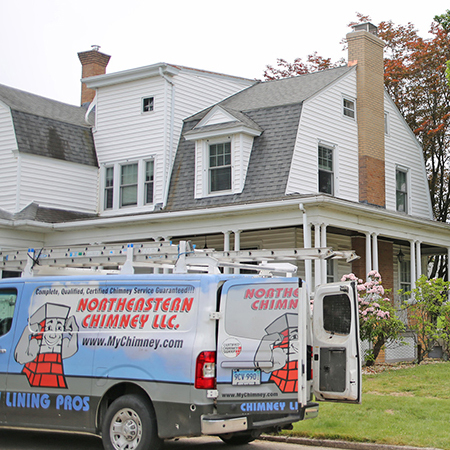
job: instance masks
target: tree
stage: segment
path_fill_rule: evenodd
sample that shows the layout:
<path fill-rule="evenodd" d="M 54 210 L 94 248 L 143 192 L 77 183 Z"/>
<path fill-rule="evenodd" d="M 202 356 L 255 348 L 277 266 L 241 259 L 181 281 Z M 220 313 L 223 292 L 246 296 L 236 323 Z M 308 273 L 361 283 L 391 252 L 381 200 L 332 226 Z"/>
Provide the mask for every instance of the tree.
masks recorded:
<path fill-rule="evenodd" d="M 366 340 L 372 344 L 372 348 L 365 353 L 366 366 L 370 366 L 374 364 L 381 350 L 385 345 L 387 341 L 398 339 L 405 326 L 397 316 L 389 298 L 385 297 L 385 291 L 383 287 L 380 274 L 376 271 L 371 271 L 368 275 L 368 281 L 364 282 L 351 273 L 342 277 L 342 281 L 353 281 L 357 282 L 359 310 L 360 335 L 362 340 Z"/>
<path fill-rule="evenodd" d="M 390 21 L 378 24 L 378 36 L 385 41 L 385 86 L 408 124 L 422 145 L 429 183 L 432 206 L 435 218 L 439 221 L 448 222 L 450 218 L 450 91 L 445 73 L 450 56 L 450 9 L 444 14 L 435 17 L 430 29 L 430 38 L 419 37 L 413 24 L 395 25 Z M 339 65 L 341 61 L 335 63 L 314 53 L 309 56 L 306 64 L 298 58 L 292 65 L 283 60 L 278 60 L 278 69 L 267 65 L 264 75 L 266 79 L 272 79 L 290 76 Z M 444 257 L 434 259 L 432 276 L 447 277 Z M 357 23 L 370 21 L 370 17 L 357 13 Z"/>
<path fill-rule="evenodd" d="M 415 331 L 418 347 L 418 363 L 421 363 L 439 341 L 444 344 L 448 352 L 450 340 L 450 305 L 447 301 L 448 297 L 449 282 L 445 281 L 441 278 L 427 279 L 423 274 L 420 279 L 416 281 L 416 287 L 411 291 L 405 294 L 411 298 L 405 302 L 404 307 L 408 313 L 409 325 L 411 330 Z"/>

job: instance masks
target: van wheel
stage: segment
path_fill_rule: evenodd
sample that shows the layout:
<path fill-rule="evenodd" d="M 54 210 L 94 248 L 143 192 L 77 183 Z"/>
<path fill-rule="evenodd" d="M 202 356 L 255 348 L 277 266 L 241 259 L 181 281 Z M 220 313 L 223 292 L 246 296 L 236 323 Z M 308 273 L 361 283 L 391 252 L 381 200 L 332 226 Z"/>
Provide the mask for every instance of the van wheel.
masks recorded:
<path fill-rule="evenodd" d="M 109 407 L 106 412 L 102 426 L 102 439 L 105 450 L 145 450 L 149 449 L 156 450 L 161 448 L 163 442 L 157 437 L 156 421 L 150 402 L 142 397 L 137 395 L 125 395 L 116 399 Z"/>
<path fill-rule="evenodd" d="M 240 445 L 248 443 L 253 441 L 259 437 L 261 433 L 257 431 L 253 430 L 253 431 L 240 432 L 224 434 L 219 436 L 223 442 L 229 445 Z"/>

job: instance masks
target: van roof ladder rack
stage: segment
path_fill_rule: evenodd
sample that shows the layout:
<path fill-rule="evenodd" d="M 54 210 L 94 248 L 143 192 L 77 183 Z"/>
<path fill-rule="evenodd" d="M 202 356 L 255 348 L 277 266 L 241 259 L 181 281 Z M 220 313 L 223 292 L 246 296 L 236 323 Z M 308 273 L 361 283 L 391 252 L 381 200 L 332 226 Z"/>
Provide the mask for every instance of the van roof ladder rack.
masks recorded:
<path fill-rule="evenodd" d="M 79 274 L 94 273 L 118 273 L 133 274 L 136 268 L 161 269 L 175 273 L 201 272 L 212 273 L 221 273 L 220 268 L 234 268 L 250 270 L 264 275 L 279 274 L 291 276 L 297 272 L 297 261 L 343 258 L 350 262 L 358 258 L 354 251 L 333 251 L 330 247 L 226 251 L 218 251 L 210 249 L 200 250 L 195 248 L 190 241 L 180 241 L 179 245 L 174 245 L 169 241 L 126 244 L 114 244 L 44 248 L 37 250 L 32 249 L 6 250 L 0 251 L 0 266 L 1 270 L 21 271 L 24 278 L 39 275 Z"/>

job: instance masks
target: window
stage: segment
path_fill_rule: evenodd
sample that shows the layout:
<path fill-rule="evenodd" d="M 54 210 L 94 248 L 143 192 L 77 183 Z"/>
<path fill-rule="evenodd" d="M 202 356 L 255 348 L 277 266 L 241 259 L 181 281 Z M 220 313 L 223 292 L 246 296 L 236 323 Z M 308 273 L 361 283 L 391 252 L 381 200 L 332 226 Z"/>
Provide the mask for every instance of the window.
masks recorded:
<path fill-rule="evenodd" d="M 319 192 L 330 194 L 332 195 L 334 191 L 334 183 L 333 160 L 333 149 L 319 144 L 318 153 L 318 161 L 319 171 L 318 175 L 319 179 Z"/>
<path fill-rule="evenodd" d="M 408 175 L 407 171 L 397 168 L 396 173 L 396 211 L 408 213 Z"/>
<path fill-rule="evenodd" d="M 355 102 L 346 98 L 343 98 L 343 112 L 344 116 L 354 119 L 355 117 Z"/>
<path fill-rule="evenodd" d="M 120 207 L 131 206 L 137 206 L 138 182 L 138 163 L 135 164 L 130 164 L 121 166 L 120 196 Z"/>
<path fill-rule="evenodd" d="M 114 167 L 107 167 L 105 171 L 105 181 L 104 204 L 104 209 L 112 209 L 113 207 L 114 189 Z"/>
<path fill-rule="evenodd" d="M 328 259 L 326 262 L 327 276 L 327 283 L 333 283 L 335 280 L 335 263 L 336 261 L 332 259 Z"/>
<path fill-rule="evenodd" d="M 231 189 L 231 142 L 224 142 L 226 143 L 211 144 L 209 147 L 209 192 L 215 192 L 226 191 Z"/>
<path fill-rule="evenodd" d="M 16 301 L 17 293 L 15 289 L 1 289 L 0 292 L 0 336 L 4 335 L 9 332 L 11 328 Z"/>
<path fill-rule="evenodd" d="M 147 161 L 145 165 L 146 168 L 145 173 L 145 185 L 144 192 L 145 200 L 144 200 L 146 204 L 151 203 L 153 203 L 153 196 L 154 174 L 154 162 L 152 159 L 151 161 Z"/>
<path fill-rule="evenodd" d="M 345 294 L 338 294 L 334 295 L 328 295 L 323 298 L 323 312 L 324 330 L 332 334 L 337 334 L 346 335 L 350 334 L 351 322 L 351 306 L 349 297 Z"/>
<path fill-rule="evenodd" d="M 389 115 L 388 113 L 384 113 L 384 127 L 385 135 L 389 135 L 390 130 L 389 129 Z"/>
<path fill-rule="evenodd" d="M 142 99 L 142 112 L 144 113 L 153 111 L 154 107 L 154 97 L 147 97 Z"/>
<path fill-rule="evenodd" d="M 411 266 L 410 261 L 402 261 L 400 262 L 399 263 L 399 272 L 400 288 L 403 292 L 407 292 L 411 291 Z"/>

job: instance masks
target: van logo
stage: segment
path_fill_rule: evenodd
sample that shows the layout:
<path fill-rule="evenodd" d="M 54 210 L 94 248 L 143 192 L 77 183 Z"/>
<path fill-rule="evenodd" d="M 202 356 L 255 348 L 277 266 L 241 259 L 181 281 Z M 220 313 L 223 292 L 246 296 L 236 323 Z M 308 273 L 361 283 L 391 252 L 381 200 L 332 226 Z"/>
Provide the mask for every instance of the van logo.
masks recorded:
<path fill-rule="evenodd" d="M 269 381 L 273 382 L 277 385 L 281 392 L 288 393 L 293 393 L 298 391 L 298 314 L 287 313 L 280 316 L 271 323 L 265 329 L 266 335 L 262 338 L 258 348 L 255 354 L 254 361 L 256 367 L 260 367 L 263 371 L 270 374 Z M 268 362 L 273 367 L 267 368 Z"/>
<path fill-rule="evenodd" d="M 234 358 L 240 355 L 242 351 L 242 345 L 240 341 L 238 339 L 234 338 L 228 338 L 223 342 L 222 347 L 222 352 L 225 357 L 230 358 Z"/>
<path fill-rule="evenodd" d="M 70 307 L 63 305 L 51 303 L 46 303 L 34 312 L 29 319 L 29 323 L 24 329 L 15 350 L 15 360 L 24 366 L 22 371 L 27 377 L 30 386 L 39 387 L 67 388 L 63 367 L 63 360 L 72 356 L 78 351 L 78 342 L 76 333 L 79 329 L 78 325 L 74 316 L 69 316 Z"/>

